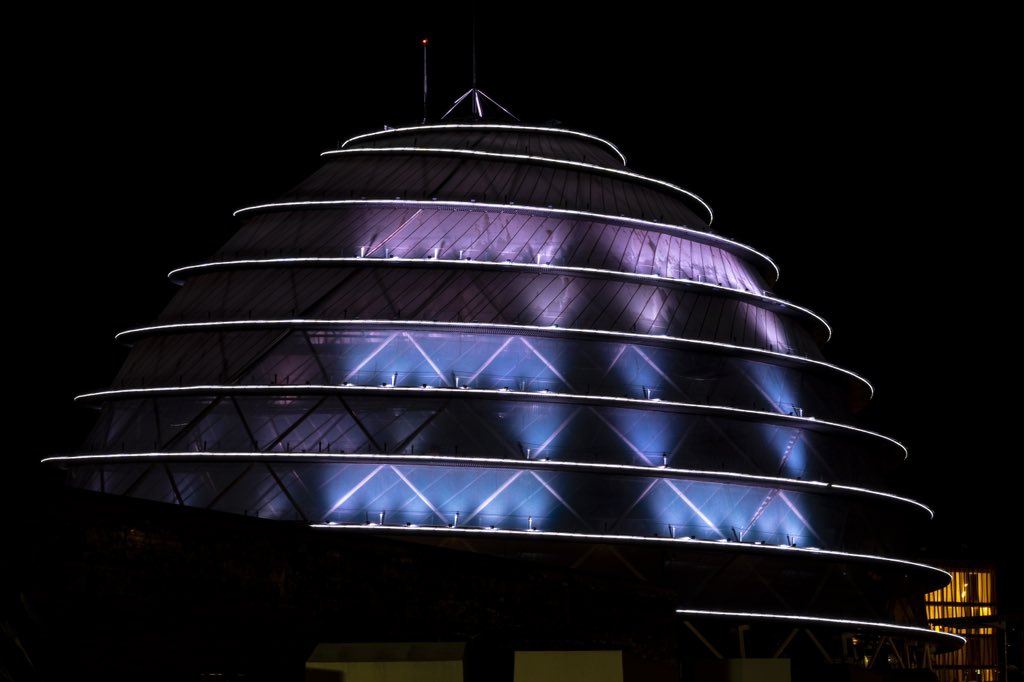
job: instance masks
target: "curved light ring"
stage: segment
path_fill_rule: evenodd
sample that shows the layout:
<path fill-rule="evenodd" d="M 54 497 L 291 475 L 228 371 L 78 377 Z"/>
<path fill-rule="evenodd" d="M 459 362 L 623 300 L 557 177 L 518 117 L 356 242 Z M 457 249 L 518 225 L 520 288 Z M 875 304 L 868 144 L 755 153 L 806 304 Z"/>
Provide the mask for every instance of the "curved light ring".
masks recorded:
<path fill-rule="evenodd" d="M 725 611 L 692 609 L 676 609 L 676 613 L 681 615 L 738 618 L 747 618 L 763 620 L 780 620 L 789 622 L 810 623 L 817 623 L 827 625 L 846 625 L 867 628 L 893 630 L 932 637 L 942 636 L 956 640 L 962 645 L 966 642 L 966 638 L 956 634 L 923 627 L 881 622 L 866 621 L 828 617 L 770 613 Z"/>
<path fill-rule="evenodd" d="M 724 483 L 741 482 L 760 487 L 774 487 L 801 492 L 822 493 L 827 490 L 837 490 L 857 496 L 877 497 L 918 507 L 934 519 L 934 513 L 929 507 L 913 499 L 886 492 L 819 481 L 739 473 L 662 467 L 547 460 L 518 460 L 497 458 L 394 454 L 359 454 L 246 452 L 163 452 L 101 455 L 57 456 L 43 459 L 42 463 L 74 463 L 78 460 L 95 461 L 108 461 L 176 459 L 185 460 L 220 459 L 345 462 L 356 463 L 392 463 L 425 466 L 447 466 L 560 471 L 635 476 L 649 478 L 704 480 Z"/>
<path fill-rule="evenodd" d="M 660 546 L 671 545 L 688 545 L 699 546 L 703 549 L 736 549 L 778 554 L 792 553 L 797 555 L 814 556 L 885 563 L 940 574 L 945 578 L 944 585 L 952 581 L 952 575 L 943 569 L 917 562 L 889 557 L 839 551 L 733 542 L 684 538 L 669 538 L 600 533 L 577 533 L 556 531 L 458 527 L 453 528 L 429 526 L 392 526 L 316 523 L 310 527 L 338 530 L 349 530 L 369 532 L 417 532 L 436 535 L 453 534 L 534 538 L 538 536 L 546 538 L 559 538 L 592 541 L 625 542 Z"/>
<path fill-rule="evenodd" d="M 838 372 L 868 388 L 869 400 L 874 394 L 874 388 L 867 379 L 849 370 L 820 360 L 751 347 L 704 340 L 614 331 L 559 327 L 489 323 L 445 322 L 401 320 L 333 320 L 311 319 L 285 319 L 280 320 L 247 320 L 177 323 L 150 326 L 126 330 L 115 335 L 116 340 L 127 342 L 131 337 L 166 332 L 187 332 L 193 330 L 226 329 L 257 327 L 352 326 L 366 326 L 446 328 L 452 327 L 471 333 L 485 333 L 503 331 L 519 333 L 527 332 L 539 336 L 562 335 L 595 336 L 647 345 L 654 341 L 736 351 L 745 354 L 766 356 L 781 363 L 806 363 L 821 369 Z"/>
<path fill-rule="evenodd" d="M 201 385 L 107 390 L 78 395 L 74 400 L 83 402 L 112 398 L 127 398 L 150 395 L 171 395 L 180 393 L 185 395 L 222 394 L 286 395 L 350 393 L 394 393 L 458 396 L 520 400 L 528 399 L 543 402 L 560 402 L 567 401 L 586 404 L 623 405 L 649 410 L 653 407 L 698 414 L 721 413 L 750 418 L 755 422 L 788 423 L 811 427 L 824 427 L 884 440 L 900 449 L 907 459 L 908 450 L 902 443 L 886 435 L 846 424 L 806 417 L 726 406 L 664 401 L 655 401 L 621 397 L 585 395 L 551 392 L 522 392 L 497 389 L 381 386 L 350 386 L 315 384 L 287 385 L 225 385 L 203 384 Z"/>
<path fill-rule="evenodd" d="M 717 540 L 704 540 L 689 538 L 669 538 L 600 533 L 579 533 L 552 531 L 542 531 L 542 535 L 546 537 L 667 544 L 685 543 L 714 548 L 739 548 L 772 553 L 790 553 L 879 562 L 914 568 L 940 574 L 945 577 L 947 585 L 953 576 L 943 569 L 913 561 L 877 555 L 830 550 L 731 542 L 723 543 Z M 359 455 L 328 455 L 314 454 L 306 455 L 275 453 L 270 457 L 265 453 L 140 453 L 131 454 L 87 455 L 50 457 L 43 459 L 41 463 L 64 464 L 73 464 L 79 461 L 126 461 L 152 459 L 185 459 L 201 457 L 218 457 L 226 459 L 253 460 L 255 455 L 282 460 L 336 459 L 340 457 L 355 458 Z M 528 537 L 541 531 L 521 531 L 509 529 L 418 527 L 402 527 L 332 524 L 311 524 L 315 527 L 339 529 L 414 531 L 441 533 L 498 534 Z M 388 459 L 409 459 L 404 456 L 393 456 Z M 382 458 L 378 454 L 364 456 Z"/>
<path fill-rule="evenodd" d="M 347 200 L 305 200 L 267 203 L 249 206 L 238 209 L 231 214 L 236 217 L 244 213 L 279 209 L 359 205 L 376 206 L 394 206 L 398 205 L 469 208 L 495 211 L 519 213 L 524 212 L 578 217 L 617 223 L 627 223 L 664 232 L 668 230 L 683 232 L 700 242 L 714 242 L 723 246 L 730 251 L 739 250 L 753 255 L 770 265 L 774 272 L 774 281 L 778 281 L 781 274 L 777 264 L 765 254 L 745 244 L 718 235 L 684 226 L 645 220 L 633 217 L 609 215 L 595 212 L 514 204 L 446 200 L 442 201 L 394 199 L 349 199 Z"/>
<path fill-rule="evenodd" d="M 833 488 L 854 493 L 860 493 L 885 497 L 917 506 L 924 510 L 929 514 L 931 519 L 934 519 L 934 512 L 931 508 L 916 500 L 881 491 L 878 491 L 855 486 L 851 486 L 836 484 L 830 484 Z"/>
<path fill-rule="evenodd" d="M 539 264 L 528 262 L 505 262 L 449 259 L 389 257 L 385 258 L 333 257 L 289 257 L 265 259 L 245 259 L 211 262 L 178 268 L 168 273 L 168 277 L 174 281 L 192 273 L 211 270 L 280 265 L 296 266 L 340 264 L 382 267 L 410 265 L 420 268 L 443 266 L 468 269 L 488 269 L 553 272 L 618 280 L 636 281 L 659 286 L 667 285 L 673 288 L 695 288 L 715 291 L 730 297 L 753 300 L 768 303 L 786 313 L 792 310 L 810 317 L 824 328 L 827 342 L 832 337 L 832 329 L 824 318 L 810 310 L 782 299 L 730 287 L 687 279 L 666 277 L 657 275 L 575 266 L 562 266 Z"/>
<path fill-rule="evenodd" d="M 426 125 L 395 128 L 358 135 L 350 138 L 340 145 L 343 150 L 349 143 L 364 139 L 399 133 L 434 130 L 462 129 L 483 130 L 504 130 L 552 133 L 578 137 L 598 142 L 611 150 L 621 159 L 624 167 L 628 164 L 626 158 L 622 153 L 613 143 L 597 136 L 575 130 L 549 127 L 525 126 L 502 124 L 440 124 L 436 125 Z"/>
<path fill-rule="evenodd" d="M 661 186 L 685 195 L 695 200 L 704 208 L 708 215 L 707 223 L 710 227 L 714 217 L 711 207 L 697 194 L 666 181 L 615 168 L 582 162 L 531 155 L 502 153 L 449 148 L 411 147 L 366 147 L 359 148 L 324 151 L 321 156 L 336 156 L 348 154 L 441 154 L 468 157 L 477 157 L 535 162 L 550 165 L 601 172 Z"/>

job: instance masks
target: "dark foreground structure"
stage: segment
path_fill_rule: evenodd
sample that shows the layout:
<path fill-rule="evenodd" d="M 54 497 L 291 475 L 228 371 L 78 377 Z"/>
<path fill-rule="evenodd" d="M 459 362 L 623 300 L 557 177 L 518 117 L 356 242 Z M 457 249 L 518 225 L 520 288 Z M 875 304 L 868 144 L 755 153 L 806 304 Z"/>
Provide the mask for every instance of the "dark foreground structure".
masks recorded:
<path fill-rule="evenodd" d="M 685 189 L 631 172 L 613 144 L 567 129 L 476 123 L 420 126 L 362 135 L 323 155 L 323 167 L 277 202 L 239 210 L 242 228 L 211 260 L 170 273 L 183 287 L 154 325 L 118 335 L 133 349 L 110 390 L 80 396 L 100 417 L 82 453 L 49 459 L 76 488 L 198 509 L 133 504 L 148 528 L 111 510 L 123 501 L 85 496 L 97 517 L 97 560 L 133 546 L 173 583 L 189 575 L 208 600 L 168 591 L 168 607 L 233 621 L 252 610 L 245 590 L 269 589 L 251 638 L 211 631 L 204 647 L 181 642 L 205 666 L 256 676 L 271 669 L 259 657 L 304 659 L 317 641 L 465 641 L 467 679 L 511 679 L 511 652 L 523 649 L 621 649 L 627 679 L 685 679 L 708 661 L 732 658 L 792 659 L 793 679 L 825 679 L 899 668 L 909 677 L 925 673 L 935 653 L 958 648 L 961 638 L 927 629 L 922 596 L 950 581 L 946 572 L 904 559 L 903 542 L 932 515 L 927 506 L 885 490 L 886 478 L 907 454 L 898 442 L 850 423 L 873 391 L 862 377 L 824 361 L 820 349 L 831 331 L 819 315 L 771 294 L 778 269 L 765 254 L 710 232 L 711 208 Z M 210 671 L 179 660 L 184 675 Z"/>

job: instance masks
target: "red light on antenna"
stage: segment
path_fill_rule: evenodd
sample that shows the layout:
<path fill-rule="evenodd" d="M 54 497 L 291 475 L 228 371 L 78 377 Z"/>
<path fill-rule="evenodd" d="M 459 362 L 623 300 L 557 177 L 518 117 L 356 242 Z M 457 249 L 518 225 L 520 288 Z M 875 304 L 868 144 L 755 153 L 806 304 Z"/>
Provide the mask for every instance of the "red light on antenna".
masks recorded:
<path fill-rule="evenodd" d="M 428 39 L 426 38 L 425 37 L 422 41 L 423 46 L 428 44 Z"/>

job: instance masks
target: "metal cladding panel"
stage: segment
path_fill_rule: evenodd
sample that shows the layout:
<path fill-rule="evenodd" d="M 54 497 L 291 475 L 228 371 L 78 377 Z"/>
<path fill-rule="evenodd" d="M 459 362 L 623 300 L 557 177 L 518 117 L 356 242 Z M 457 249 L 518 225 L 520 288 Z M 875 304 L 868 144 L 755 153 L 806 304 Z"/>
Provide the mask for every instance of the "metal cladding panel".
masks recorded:
<path fill-rule="evenodd" d="M 721 292 L 669 282 L 610 279 L 600 273 L 554 271 L 536 267 L 522 268 L 467 264 L 448 267 L 443 263 L 381 261 L 370 267 L 348 262 L 327 268 L 256 269 L 204 274 L 191 279 L 160 317 L 162 322 L 201 322 L 214 319 L 231 320 L 319 317 L 327 319 L 411 319 L 427 321 L 499 323 L 596 329 L 707 340 L 816 358 L 821 354 L 807 326 L 816 324 L 801 315 L 763 309 L 773 304 L 757 297 L 724 298 Z"/>
<path fill-rule="evenodd" d="M 282 257 L 391 256 L 402 258 L 474 259 L 479 261 L 533 263 L 595 268 L 705 282 L 756 293 L 764 291 L 768 286 L 758 269 L 767 263 L 735 243 L 702 244 L 709 236 L 668 225 L 617 223 L 615 218 L 540 212 L 527 208 L 477 209 L 470 206 L 446 207 L 405 201 L 385 207 L 357 202 L 353 205 L 319 205 L 276 209 L 253 213 L 236 236 L 217 255 L 225 259 Z"/>
<path fill-rule="evenodd" d="M 396 151 L 384 153 L 356 153 L 327 158 L 324 166 L 282 198 L 286 201 L 339 200 L 360 198 L 487 202 L 570 209 L 668 222 L 699 229 L 706 227 L 705 222 L 687 204 L 687 197 L 670 189 L 591 169 L 528 163 L 522 160 L 459 156 L 442 153 L 409 154 Z"/>
<path fill-rule="evenodd" d="M 143 387 L 148 384 L 169 385 L 207 381 L 213 378 L 220 382 L 233 381 L 251 365 L 262 362 L 282 335 L 282 330 L 254 330 L 244 334 L 224 334 L 202 335 L 187 339 L 167 336 L 143 339 L 137 343 L 116 377 L 113 386 L 120 387 Z"/>

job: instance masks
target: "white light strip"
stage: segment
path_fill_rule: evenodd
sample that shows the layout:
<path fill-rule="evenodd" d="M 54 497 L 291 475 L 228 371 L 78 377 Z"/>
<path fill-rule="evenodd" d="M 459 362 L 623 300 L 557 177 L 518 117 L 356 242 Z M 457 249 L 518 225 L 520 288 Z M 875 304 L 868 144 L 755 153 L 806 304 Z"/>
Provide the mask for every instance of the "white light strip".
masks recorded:
<path fill-rule="evenodd" d="M 134 454 L 85 455 L 43 458 L 42 463 L 72 463 L 83 460 L 98 461 L 143 459 L 147 458 L 164 459 L 207 457 L 251 460 L 257 455 L 264 458 L 281 459 L 293 458 L 300 459 L 335 459 L 339 458 L 371 461 L 396 458 L 377 455 L 339 455 L 317 454 L 306 455 L 278 453 L 271 455 L 267 453 L 142 453 Z M 913 567 L 942 574 L 951 580 L 953 576 L 945 570 L 922 563 L 889 557 L 840 551 L 743 543 L 728 543 L 728 546 L 738 546 L 759 551 L 778 552 L 790 552 L 884 562 Z M 654 543 L 669 543 L 686 542 L 704 546 L 723 547 L 723 542 L 688 538 L 669 538 L 608 534 L 594 534 L 545 531 L 545 536 L 581 538 L 621 541 L 638 541 Z M 415 530 L 439 532 L 529 534 L 531 532 L 506 529 L 465 528 L 437 528 L 422 526 Z M 311 524 L 316 527 L 366 529 L 366 526 L 337 524 Z M 829 485 L 817 482 L 805 482 L 809 485 L 824 486 Z M 485 458 L 464 458 L 466 462 Z M 417 456 L 400 456 L 404 460 Z M 403 526 L 393 530 L 407 530 Z M 452 458 L 462 462 L 463 458 Z M 377 531 L 385 527 L 376 526 Z M 627 465 L 608 465 L 623 467 Z M 535 460 L 533 464 L 542 464 Z"/>
<path fill-rule="evenodd" d="M 667 230 L 683 232 L 700 241 L 717 243 L 749 253 L 761 259 L 770 265 L 775 273 L 775 281 L 779 280 L 780 270 L 773 260 L 765 254 L 745 244 L 718 235 L 684 226 L 645 220 L 632 217 L 612 215 L 580 210 L 513 204 L 446 200 L 360 199 L 349 199 L 345 200 L 309 200 L 278 202 L 254 205 L 241 208 L 233 212 L 232 216 L 254 211 L 285 208 L 362 205 L 375 206 L 397 206 L 401 205 L 442 207 L 449 206 L 506 212 L 520 213 L 524 212 L 577 217 L 616 223 L 625 223 L 658 230 L 663 232 Z"/>
<path fill-rule="evenodd" d="M 740 473 L 646 466 L 546 460 L 518 460 L 494 458 L 442 456 L 438 455 L 375 454 L 288 453 L 266 452 L 251 453 L 239 452 L 165 452 L 66 456 L 56 456 L 43 459 L 44 463 L 74 463 L 81 460 L 92 461 L 166 459 L 262 459 L 281 460 L 294 459 L 365 463 L 392 462 L 398 464 L 434 466 L 445 465 L 472 465 L 487 468 L 549 470 L 569 472 L 602 473 L 662 478 L 706 480 L 725 483 L 736 481 L 764 487 L 783 487 L 791 490 L 814 493 L 827 489 L 844 490 L 860 495 L 879 496 L 919 507 L 934 518 L 932 510 L 916 500 L 885 492 L 818 481 Z"/>
<path fill-rule="evenodd" d="M 658 275 L 576 266 L 548 265 L 529 262 L 507 262 L 429 258 L 406 258 L 390 256 L 386 258 L 354 257 L 297 257 L 258 259 L 242 259 L 230 261 L 216 261 L 178 268 L 167 274 L 172 280 L 188 274 L 205 270 L 247 266 L 282 265 L 309 265 L 330 264 L 386 267 L 405 264 L 412 264 L 419 268 L 443 266 L 473 269 L 485 269 L 539 271 L 554 273 L 565 273 L 589 276 L 598 276 L 608 279 L 639 281 L 646 284 L 673 286 L 677 288 L 696 288 L 716 291 L 732 297 L 769 303 L 783 309 L 784 313 L 791 309 L 807 315 L 822 325 L 826 332 L 826 342 L 832 337 L 832 330 L 829 324 L 819 315 L 808 309 L 785 300 L 741 289 L 683 278 L 662 277 Z"/>
<path fill-rule="evenodd" d="M 555 531 L 537 531 L 491 528 L 455 528 L 423 526 L 416 527 L 396 526 L 370 526 L 364 525 L 316 523 L 310 527 L 340 530 L 350 530 L 374 532 L 389 531 L 477 535 L 514 536 L 536 538 L 536 536 L 618 542 L 632 542 L 663 545 L 693 545 L 707 548 L 748 550 L 773 554 L 792 553 L 810 556 L 821 556 L 880 562 L 914 568 L 941 574 L 950 582 L 953 576 L 943 569 L 916 562 L 888 557 L 839 551 L 745 543 L 692 539 L 688 537 L 667 538 L 599 533 L 592 534 Z"/>
<path fill-rule="evenodd" d="M 901 496 L 890 493 L 853 486 L 842 485 L 833 483 L 832 487 L 836 489 L 885 497 L 893 499 L 902 502 L 918 506 L 929 514 L 931 518 L 934 518 L 934 513 L 932 509 L 914 499 Z"/>
<path fill-rule="evenodd" d="M 538 162 L 549 165 L 597 171 L 661 186 L 683 194 L 697 201 L 708 213 L 707 223 L 710 227 L 714 217 L 712 209 L 701 197 L 690 191 L 668 182 L 624 170 L 582 162 L 532 155 L 503 153 L 450 148 L 414 147 L 366 147 L 362 148 L 332 150 L 321 153 L 321 157 L 351 154 L 440 154 Z"/>
<path fill-rule="evenodd" d="M 966 644 L 966 638 L 957 634 L 916 626 L 911 626 L 889 623 L 804 615 L 725 611 L 688 609 L 676 609 L 676 613 L 683 615 L 702 616 L 717 616 L 733 618 L 750 618 L 768 620 L 781 620 L 793 622 L 812 622 L 830 625 L 848 625 L 862 627 L 898 630 L 922 635 L 951 637 Z"/>
<path fill-rule="evenodd" d="M 626 340 L 649 346 L 652 340 L 671 343 L 737 351 L 748 354 L 768 356 L 789 362 L 803 363 L 844 374 L 868 388 L 869 398 L 874 396 L 874 388 L 867 379 L 849 370 L 820 360 L 768 350 L 713 341 L 656 335 L 563 327 L 546 327 L 534 325 L 519 325 L 491 323 L 443 322 L 399 320 L 340 320 L 300 319 L 258 320 L 243 320 L 211 322 L 178 323 L 129 329 L 119 333 L 114 337 L 119 341 L 131 336 L 168 331 L 181 331 L 223 328 L 227 329 L 263 326 L 312 326 L 321 325 L 344 326 L 386 326 L 440 328 L 450 327 L 471 332 L 477 329 L 521 333 L 525 331 L 549 336 L 553 333 L 600 337 L 616 340 Z"/>
<path fill-rule="evenodd" d="M 394 128 L 358 135 L 350 138 L 340 145 L 343 150 L 349 143 L 359 140 L 398 133 L 432 130 L 460 129 L 524 131 L 550 133 L 579 137 L 599 142 L 613 151 L 621 160 L 624 166 L 628 164 L 626 158 L 614 144 L 609 141 L 591 134 L 569 129 L 546 127 L 513 125 L 505 124 L 439 124 Z"/>
<path fill-rule="evenodd" d="M 907 448 L 895 439 L 879 433 L 850 425 L 807 417 L 725 406 L 665 401 L 654 402 L 649 400 L 622 397 L 585 395 L 550 392 L 545 393 L 512 391 L 503 389 L 453 388 L 381 386 L 349 386 L 314 384 L 290 385 L 225 385 L 204 384 L 189 386 L 161 387 L 110 390 L 83 394 L 76 397 L 76 401 L 85 401 L 103 398 L 182 394 L 247 394 L 298 395 L 312 392 L 319 393 L 399 393 L 428 395 L 435 397 L 445 391 L 458 396 L 500 397 L 520 401 L 527 399 L 548 402 L 572 401 L 587 404 L 619 404 L 646 410 L 669 411 L 673 408 L 692 413 L 721 413 L 753 417 L 755 421 L 786 422 L 810 427 L 819 426 L 857 433 L 889 442 L 904 452 L 904 460 L 908 454 Z"/>

